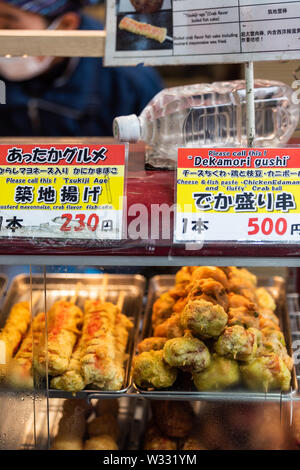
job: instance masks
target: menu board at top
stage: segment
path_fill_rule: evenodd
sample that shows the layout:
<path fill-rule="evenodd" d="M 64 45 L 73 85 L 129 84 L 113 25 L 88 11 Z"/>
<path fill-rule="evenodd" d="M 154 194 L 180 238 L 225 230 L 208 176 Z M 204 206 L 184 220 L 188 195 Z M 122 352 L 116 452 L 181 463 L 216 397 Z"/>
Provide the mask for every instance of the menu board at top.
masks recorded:
<path fill-rule="evenodd" d="M 108 0 L 106 28 L 107 32 L 105 65 L 134 65 L 143 63 L 147 65 L 240 62 L 252 61 L 296 59 L 300 58 L 300 1 L 235 0 L 164 0 Z"/>

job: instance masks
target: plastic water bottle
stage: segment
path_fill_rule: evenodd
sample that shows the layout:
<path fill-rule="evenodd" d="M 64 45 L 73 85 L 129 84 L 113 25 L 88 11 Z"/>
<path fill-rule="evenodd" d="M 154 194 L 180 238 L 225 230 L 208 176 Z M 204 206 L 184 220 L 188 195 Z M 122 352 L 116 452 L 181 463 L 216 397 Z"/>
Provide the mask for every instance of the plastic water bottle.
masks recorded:
<path fill-rule="evenodd" d="M 149 146 L 146 153 L 146 163 L 148 167 L 163 168 L 175 168 L 177 159 L 177 148 L 182 147 L 247 147 L 246 118 L 246 100 L 245 81 L 228 81 L 209 84 L 198 84 L 166 89 L 157 94 L 146 107 L 138 118 L 136 115 L 123 116 L 116 118 L 113 125 L 114 135 L 118 140 L 123 141 L 135 142 L 141 140 L 145 141 Z M 299 121 L 299 105 L 292 100 L 293 90 L 288 86 L 282 83 L 268 80 L 255 80 L 256 136 L 255 147 L 279 147 L 285 145 L 292 135 Z"/>

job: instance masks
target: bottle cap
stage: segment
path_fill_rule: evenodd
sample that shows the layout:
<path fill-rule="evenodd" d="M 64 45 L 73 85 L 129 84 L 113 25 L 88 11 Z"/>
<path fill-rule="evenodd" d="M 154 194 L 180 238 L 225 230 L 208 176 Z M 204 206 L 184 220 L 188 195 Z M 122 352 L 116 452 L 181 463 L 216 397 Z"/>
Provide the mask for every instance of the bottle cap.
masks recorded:
<path fill-rule="evenodd" d="M 134 114 L 126 116 L 121 116 L 114 119 L 113 124 L 113 131 L 114 137 L 120 141 L 131 142 L 136 142 L 140 139 L 141 135 L 141 131 L 139 118 Z"/>

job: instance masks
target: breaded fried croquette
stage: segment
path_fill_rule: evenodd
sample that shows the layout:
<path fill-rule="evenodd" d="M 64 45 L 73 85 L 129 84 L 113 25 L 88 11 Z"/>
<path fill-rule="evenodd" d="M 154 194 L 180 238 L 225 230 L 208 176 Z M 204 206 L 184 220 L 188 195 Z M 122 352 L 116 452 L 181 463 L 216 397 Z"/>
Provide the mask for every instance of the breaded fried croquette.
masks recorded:
<path fill-rule="evenodd" d="M 243 307 L 248 310 L 252 311 L 256 311 L 258 309 L 257 308 L 253 302 L 252 302 L 247 298 L 241 295 L 236 294 L 232 292 L 228 293 L 228 298 L 229 308 L 238 308 Z"/>
<path fill-rule="evenodd" d="M 139 354 L 143 352 L 148 351 L 154 350 L 154 351 L 163 349 L 164 346 L 167 340 L 167 338 L 161 337 L 148 337 L 150 338 L 146 338 L 138 344 L 137 348 Z"/>
<path fill-rule="evenodd" d="M 102 435 L 92 437 L 86 441 L 85 442 L 84 446 L 84 450 L 118 450 L 118 446 L 112 436 L 101 434 Z"/>
<path fill-rule="evenodd" d="M 61 300 L 54 303 L 47 315 L 47 335 L 43 336 L 41 341 L 37 348 L 36 354 L 34 358 L 34 364 L 37 370 L 41 375 L 45 375 L 46 371 L 46 361 L 48 364 L 48 374 L 54 376 L 63 374 L 68 368 L 73 349 L 80 333 L 79 329 L 82 325 L 83 317 L 82 311 L 74 303 Z"/>
<path fill-rule="evenodd" d="M 168 319 L 164 322 L 156 327 L 154 330 L 154 336 L 167 338 L 169 339 L 183 336 L 184 332 L 184 330 L 182 326 L 180 321 L 181 317 L 181 314 L 177 313 L 179 314 L 174 314 Z"/>
<path fill-rule="evenodd" d="M 142 388 L 149 388 L 153 387 L 158 389 L 167 388 L 173 385 L 177 377 L 177 369 L 169 366 L 163 359 L 163 350 L 158 351 L 152 351 L 144 352 L 135 357 L 133 367 L 133 378 L 135 383 Z"/>
<path fill-rule="evenodd" d="M 33 389 L 32 361 L 34 348 L 39 344 L 45 328 L 45 313 L 40 313 L 33 318 L 32 324 L 21 345 L 15 357 L 10 361 L 8 369 L 8 382 L 13 386 L 19 388 L 24 388 Z"/>
<path fill-rule="evenodd" d="M 170 366 L 179 368 L 185 371 L 194 372 L 200 372 L 210 365 L 210 354 L 208 349 L 202 341 L 189 335 L 185 335 L 184 337 L 171 339 L 166 342 L 163 349 L 164 359 Z"/>
<path fill-rule="evenodd" d="M 148 427 L 145 437 L 144 446 L 144 450 L 177 450 L 177 442 L 176 440 L 163 435 L 160 430 L 158 426 L 153 422 L 151 422 Z"/>
<path fill-rule="evenodd" d="M 211 338 L 218 337 L 224 329 L 227 323 L 228 317 L 222 306 L 213 304 L 204 300 L 195 300 L 189 302 L 181 314 L 180 319 L 182 327 L 191 331 L 195 336 L 199 336 L 201 338 Z"/>
<path fill-rule="evenodd" d="M 180 402 L 172 401 L 159 401 L 155 400 L 151 403 L 152 407 L 152 411 L 155 421 L 162 433 L 169 437 L 176 438 L 182 438 L 186 437 L 193 427 L 194 423 L 194 412 L 190 403 L 181 401 Z"/>
<path fill-rule="evenodd" d="M 194 281 L 210 278 L 222 284 L 225 289 L 228 289 L 228 279 L 225 273 L 220 268 L 212 266 L 200 266 L 202 267 L 198 267 L 193 271 L 191 279 L 192 283 Z"/>
<path fill-rule="evenodd" d="M 184 266 L 176 273 L 175 278 L 175 284 L 183 284 L 188 285 L 191 280 L 193 274 L 196 269 L 198 269 L 198 267 L 194 266 Z"/>
<path fill-rule="evenodd" d="M 173 312 L 176 313 L 181 313 L 188 302 L 188 298 L 186 297 L 182 297 L 184 298 L 179 298 L 176 302 L 173 308 Z"/>
<path fill-rule="evenodd" d="M 268 309 L 274 312 L 276 309 L 276 304 L 273 297 L 272 296 L 265 287 L 260 287 L 255 290 L 258 306 L 264 309 Z"/>
<path fill-rule="evenodd" d="M 264 328 L 261 330 L 262 338 L 257 352 L 257 356 L 261 356 L 268 355 L 271 353 L 277 354 L 284 362 L 291 372 L 293 365 L 293 360 L 288 354 L 285 341 L 284 336 L 282 332 L 275 329 Z"/>
<path fill-rule="evenodd" d="M 271 309 L 259 307 L 259 311 L 260 317 L 262 317 L 267 320 L 269 320 L 275 324 L 275 325 L 279 326 L 279 319 L 277 316 Z M 262 320 L 262 324 L 263 326 L 263 322 Z"/>
<path fill-rule="evenodd" d="M 223 357 L 213 354 L 211 360 L 210 366 L 202 372 L 193 374 L 193 380 L 196 387 L 199 391 L 222 390 L 226 388 L 231 387 L 239 383 L 240 377 L 238 362 L 234 360 Z"/>
<path fill-rule="evenodd" d="M 162 294 L 156 301 L 153 306 L 152 321 L 152 326 L 154 330 L 158 325 L 162 323 L 166 320 L 172 315 L 175 302 L 174 298 L 170 296 L 169 292 Z"/>
<path fill-rule="evenodd" d="M 255 328 L 260 329 L 260 317 L 253 303 L 251 303 L 251 307 L 248 308 L 244 306 L 239 307 L 235 308 L 230 308 L 228 312 L 228 326 L 240 325 L 246 328 Z"/>
<path fill-rule="evenodd" d="M 126 357 L 126 353 L 125 355 L 128 340 L 129 332 L 133 327 L 133 323 L 122 313 L 118 312 L 116 316 L 115 331 L 114 330 L 115 342 L 115 370 L 113 378 L 107 381 L 104 386 L 106 390 L 112 391 L 120 390 L 124 382 L 125 377 L 125 373 L 124 362 Z M 97 385 L 96 381 L 94 385 Z M 100 386 L 103 384 L 99 384 Z"/>
<path fill-rule="evenodd" d="M 190 288 L 188 296 L 188 301 L 199 300 L 204 300 L 210 302 L 215 305 L 219 305 L 223 307 L 226 312 L 228 309 L 228 297 L 225 289 L 222 284 L 210 278 L 195 281 L 190 284 Z"/>
<path fill-rule="evenodd" d="M 85 320 L 83 332 L 83 338 L 85 338 L 85 350 L 81 360 L 81 368 L 84 378 L 86 384 L 94 383 L 103 388 L 108 381 L 114 379 L 116 372 L 116 355 L 114 329 L 115 330 L 116 317 L 119 312 L 117 306 L 109 302 L 103 303 L 99 300 L 96 301 L 86 300 L 84 310 Z"/>
<path fill-rule="evenodd" d="M 0 366 L 0 375 L 6 373 L 6 369 L 9 362 L 16 352 L 29 327 L 31 319 L 31 312 L 29 302 L 19 302 L 14 305 L 11 309 L 9 315 L 3 328 L 0 332 L 0 340 L 5 346 L 5 364 Z"/>
<path fill-rule="evenodd" d="M 266 356 L 261 356 L 254 359 L 250 362 L 240 367 L 242 378 L 247 387 L 254 390 L 267 392 L 271 390 L 278 389 L 282 391 L 289 391 L 290 388 L 291 374 L 288 368 L 282 359 L 276 354 L 272 353 Z"/>
<path fill-rule="evenodd" d="M 225 270 L 229 279 L 231 279 L 234 277 L 239 278 L 248 282 L 251 284 L 252 288 L 255 288 L 257 284 L 257 278 L 255 275 L 245 268 L 238 268 L 234 266 L 229 266 L 231 267 L 226 267 Z"/>
<path fill-rule="evenodd" d="M 83 346 L 82 335 L 75 347 L 71 357 L 67 371 L 64 374 L 53 377 L 50 383 L 51 388 L 68 391 L 75 392 L 83 390 L 86 384 L 83 375 L 81 371 L 81 359 L 83 352 Z"/>
<path fill-rule="evenodd" d="M 94 418 L 88 425 L 88 431 L 89 437 L 100 436 L 98 435 L 105 434 L 111 436 L 116 442 L 119 436 L 119 430 L 118 423 L 116 418 L 113 414 L 109 413 L 104 413 L 99 416 Z"/>
<path fill-rule="evenodd" d="M 216 342 L 215 346 L 215 350 L 220 356 L 224 356 L 232 359 L 236 359 L 240 361 L 248 361 L 254 357 L 257 350 L 257 337 L 262 334 L 256 329 L 252 328 L 246 329 L 244 327 L 237 325 L 226 327 L 225 329 Z"/>

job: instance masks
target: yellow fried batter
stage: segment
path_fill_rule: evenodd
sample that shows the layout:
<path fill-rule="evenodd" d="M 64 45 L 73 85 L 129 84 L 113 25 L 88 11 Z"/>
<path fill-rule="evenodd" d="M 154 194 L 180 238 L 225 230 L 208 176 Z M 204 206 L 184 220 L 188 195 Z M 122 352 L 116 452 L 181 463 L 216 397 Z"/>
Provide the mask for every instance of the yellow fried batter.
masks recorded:
<path fill-rule="evenodd" d="M 33 389 L 33 383 L 32 366 L 34 349 L 40 342 L 45 330 L 45 313 L 40 313 L 34 317 L 32 324 L 21 345 L 17 353 L 9 364 L 8 377 L 8 382 L 12 385 L 19 388 L 26 388 Z"/>
<path fill-rule="evenodd" d="M 0 341 L 4 343 L 5 347 L 5 360 L 6 366 L 2 367 L 0 364 L 0 375 L 2 370 L 4 374 L 9 361 L 16 352 L 28 329 L 31 319 L 31 314 L 29 302 L 19 302 L 13 306 L 6 321 L 4 328 L 0 331 Z"/>
<path fill-rule="evenodd" d="M 183 336 L 184 332 L 184 330 L 180 322 L 181 316 L 179 313 L 178 314 L 174 314 L 168 319 L 164 322 L 156 327 L 154 330 L 154 336 L 158 337 L 162 337 L 170 339 L 175 337 L 179 337 Z"/>
<path fill-rule="evenodd" d="M 226 274 L 220 268 L 212 266 L 201 266 L 194 270 L 193 272 L 191 282 L 195 281 L 210 278 L 222 284 L 225 289 L 228 289 L 228 280 Z"/>
<path fill-rule="evenodd" d="M 75 347 L 73 352 L 71 358 L 67 371 L 63 374 L 52 378 L 50 384 L 51 388 L 68 391 L 75 392 L 83 390 L 86 385 L 81 370 L 81 360 L 83 348 L 82 341 L 82 335 Z"/>
<path fill-rule="evenodd" d="M 282 359 L 277 355 L 272 353 L 269 355 L 256 358 L 247 364 L 241 366 L 241 370 L 242 378 L 247 387 L 254 390 L 267 392 L 274 389 L 278 389 L 282 391 L 290 391 L 291 374 L 288 368 Z"/>
<path fill-rule="evenodd" d="M 138 344 L 137 348 L 139 354 L 146 351 L 157 350 L 162 350 L 167 340 L 167 338 L 161 337 L 148 337 L 150 338 L 146 338 Z"/>
<path fill-rule="evenodd" d="M 240 325 L 246 328 L 255 328 L 260 329 L 260 318 L 259 314 L 255 308 L 242 306 L 235 308 L 230 308 L 228 312 L 228 325 L 231 326 L 236 325 Z M 251 303 L 252 307 L 255 305 Z"/>
<path fill-rule="evenodd" d="M 169 292 L 162 294 L 156 301 L 153 306 L 152 320 L 152 324 L 153 330 L 157 326 L 162 323 L 172 315 L 175 302 L 174 298 L 170 296 Z"/>
<path fill-rule="evenodd" d="M 41 375 L 45 375 L 46 371 L 46 362 L 48 357 L 48 374 L 54 376 L 63 374 L 68 368 L 74 346 L 80 333 L 79 329 L 82 325 L 83 317 L 82 311 L 73 303 L 62 300 L 54 303 L 48 313 L 47 318 L 48 324 L 47 326 L 48 334 L 44 336 L 37 348 L 37 352 L 34 358 L 34 366 Z"/>
<path fill-rule="evenodd" d="M 254 357 L 257 350 L 257 338 L 260 334 L 260 332 L 253 328 L 245 329 L 244 327 L 237 325 L 233 325 L 235 326 L 226 327 L 224 331 L 218 339 L 215 345 L 215 349 L 217 353 L 221 356 L 227 357 L 231 359 L 236 359 L 240 361 L 248 361 Z"/>
<path fill-rule="evenodd" d="M 226 388 L 231 387 L 239 383 L 240 379 L 239 367 L 237 361 L 218 356 L 213 353 L 211 361 L 210 366 L 202 372 L 193 374 L 193 380 L 196 387 L 199 391 L 222 390 Z"/>
<path fill-rule="evenodd" d="M 105 387 L 106 390 L 113 391 L 120 390 L 124 382 L 125 376 L 124 362 L 126 358 L 126 353 L 125 355 L 128 340 L 129 332 L 133 327 L 133 323 L 123 314 L 119 312 L 116 317 L 115 330 L 114 334 L 115 336 L 115 372 L 113 378 L 106 382 Z M 94 384 L 97 385 L 97 383 Z"/>
<path fill-rule="evenodd" d="M 144 352 L 135 357 L 133 367 L 133 380 L 139 387 L 146 388 L 153 387 L 158 389 L 167 388 L 173 385 L 177 377 L 177 369 L 169 366 L 163 359 L 163 350 L 158 351 L 152 351 Z"/>
<path fill-rule="evenodd" d="M 189 302 L 183 311 L 180 318 L 182 327 L 191 331 L 194 335 L 206 339 L 204 338 L 218 337 L 224 329 L 227 323 L 228 317 L 224 309 L 219 305 L 214 305 L 210 302 L 203 300 L 196 300 Z"/>
<path fill-rule="evenodd" d="M 163 349 L 164 359 L 170 366 L 180 368 L 183 370 L 191 372 L 200 372 L 209 366 L 210 362 L 210 354 L 208 349 L 203 342 L 198 339 L 188 335 L 184 336 L 185 337 L 171 339 L 167 341 Z"/>
<path fill-rule="evenodd" d="M 83 375 L 86 384 L 95 383 L 100 387 L 104 387 L 107 382 L 114 379 L 116 374 L 116 358 L 115 337 L 114 333 L 117 315 L 119 312 L 118 307 L 109 302 L 105 303 L 98 301 L 86 300 L 84 310 L 85 319 L 83 333 L 83 340 L 85 344 L 85 349 L 81 361 L 81 368 Z"/>
<path fill-rule="evenodd" d="M 228 309 L 228 297 L 225 289 L 222 284 L 210 278 L 195 281 L 190 284 L 190 288 L 188 296 L 188 301 L 197 300 L 204 300 L 223 307 L 226 312 Z"/>
<path fill-rule="evenodd" d="M 274 299 L 267 289 L 263 287 L 261 287 L 256 289 L 256 291 L 255 291 L 259 307 L 268 309 L 274 312 L 276 309 L 276 304 Z"/>

